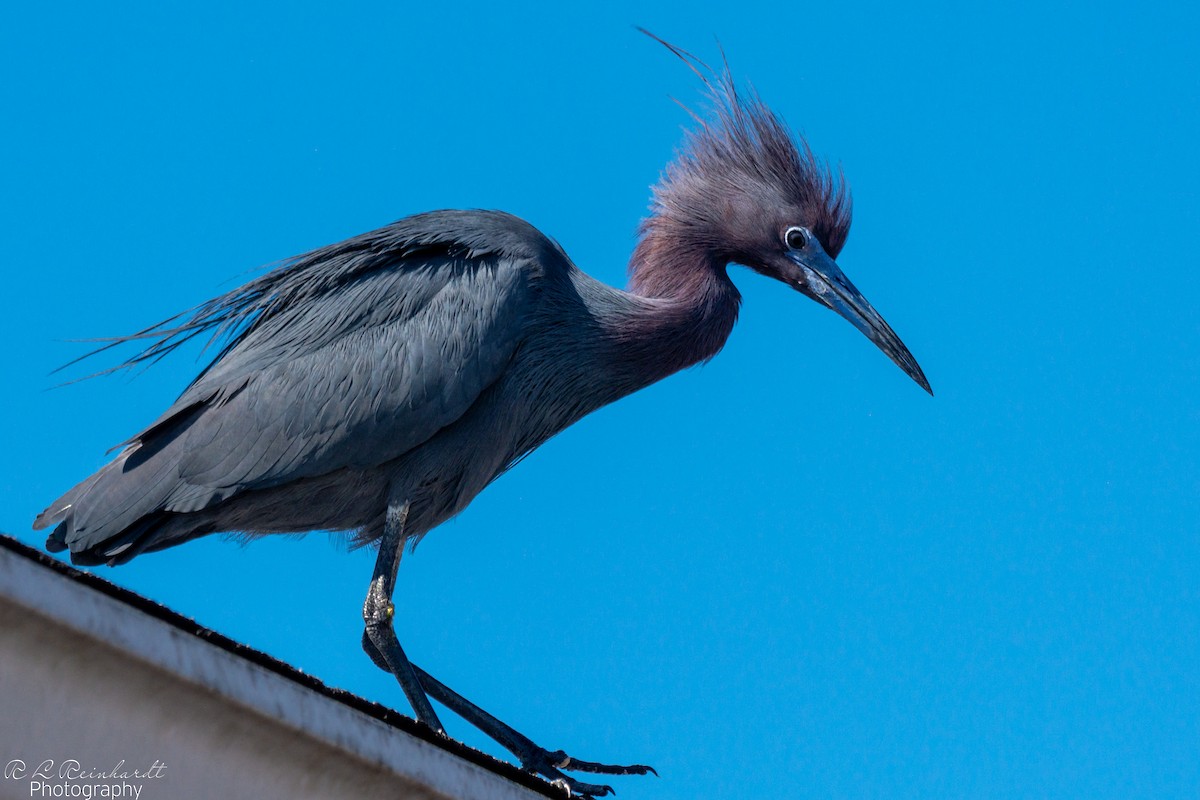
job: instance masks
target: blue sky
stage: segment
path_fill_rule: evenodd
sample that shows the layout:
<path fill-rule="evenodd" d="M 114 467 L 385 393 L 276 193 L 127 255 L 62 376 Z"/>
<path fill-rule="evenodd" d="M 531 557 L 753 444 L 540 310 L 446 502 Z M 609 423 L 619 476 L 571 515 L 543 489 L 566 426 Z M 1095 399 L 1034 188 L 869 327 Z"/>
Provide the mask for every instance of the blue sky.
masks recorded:
<path fill-rule="evenodd" d="M 544 446 L 404 560 L 397 591 L 400 637 L 414 661 L 538 741 L 588 759 L 650 762 L 663 776 L 616 781 L 625 800 L 707 797 L 1194 797 L 1200 789 L 1200 353 L 1195 229 L 1200 217 L 1200 65 L 1195 53 L 1196 10 L 1188 5 L 1013 3 L 982 11 L 951 4 L 608 3 L 602 11 L 497 4 L 180 6 L 154 3 L 68 8 L 24 4 L 0 31 L 4 225 L 6 380 L 0 426 L 9 464 L 0 474 L 0 528 L 36 544 L 31 518 L 161 411 L 200 366 L 191 352 L 134 378 L 114 377 L 56 389 L 49 371 L 85 350 L 68 339 L 128 333 L 234 286 L 260 265 L 435 207 L 505 208 L 557 238 L 584 270 L 618 285 L 653 184 L 688 120 L 670 98 L 697 102 L 695 77 L 631 26 L 639 24 L 715 62 L 719 36 L 734 71 L 845 172 L 855 194 L 855 223 L 839 263 L 916 354 L 938 394 L 931 400 L 847 323 L 785 288 L 735 267 L 745 300 L 739 325 L 718 359 L 602 410 Z M 98 573 L 337 685 L 402 708 L 402 693 L 360 653 L 360 610 L 373 559 L 317 534 L 239 545 L 214 537 Z M 451 734 L 487 747 L 467 726 L 450 719 Z"/>

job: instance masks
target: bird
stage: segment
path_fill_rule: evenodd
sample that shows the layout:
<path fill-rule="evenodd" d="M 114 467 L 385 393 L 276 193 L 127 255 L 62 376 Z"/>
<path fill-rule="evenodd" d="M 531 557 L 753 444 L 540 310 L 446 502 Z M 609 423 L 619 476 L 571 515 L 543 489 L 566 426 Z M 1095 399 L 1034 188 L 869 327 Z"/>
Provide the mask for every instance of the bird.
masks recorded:
<path fill-rule="evenodd" d="M 431 697 L 501 744 L 528 770 L 581 797 L 604 796 L 612 787 L 580 780 L 567 772 L 607 775 L 648 774 L 651 767 L 585 761 L 541 747 L 414 665 L 397 640 L 393 597 L 401 554 L 434 528 L 461 512 L 483 489 L 545 441 L 595 410 L 718 354 L 733 329 L 741 300 L 728 268 L 736 264 L 788 286 L 848 320 L 931 396 L 930 384 L 907 347 L 835 263 L 849 232 L 852 210 L 848 184 L 756 94 L 738 89 L 728 65 L 714 71 L 696 56 L 644 30 L 699 75 L 707 102 L 655 186 L 630 259 L 627 289 L 614 288 L 582 272 L 555 241 L 515 215 L 491 210 L 444 210 L 421 213 L 293 258 L 239 287 L 103 348 L 140 341 L 144 349 L 112 370 L 154 362 L 199 335 L 220 346 L 215 356 L 162 414 L 124 444 L 114 459 L 47 507 L 34 521 L 35 529 L 51 528 L 45 546 L 81 565 L 115 565 L 210 534 L 263 535 L 323 530 L 345 532 L 353 544 L 379 548 L 363 611 L 362 648 L 377 665 L 394 676 L 421 723 L 445 736 Z"/>

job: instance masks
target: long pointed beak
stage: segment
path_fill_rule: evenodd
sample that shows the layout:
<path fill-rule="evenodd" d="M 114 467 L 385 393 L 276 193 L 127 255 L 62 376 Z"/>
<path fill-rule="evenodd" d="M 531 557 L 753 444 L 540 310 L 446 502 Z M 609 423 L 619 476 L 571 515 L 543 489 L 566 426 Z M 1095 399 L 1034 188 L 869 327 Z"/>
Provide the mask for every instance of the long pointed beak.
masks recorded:
<path fill-rule="evenodd" d="M 901 369 L 932 396 L 932 389 L 918 363 L 894 331 L 843 273 L 836 263 L 815 242 L 803 252 L 795 250 L 787 255 L 799 266 L 805 278 L 797 287 L 813 299 L 833 310 L 856 327 L 873 342 Z"/>

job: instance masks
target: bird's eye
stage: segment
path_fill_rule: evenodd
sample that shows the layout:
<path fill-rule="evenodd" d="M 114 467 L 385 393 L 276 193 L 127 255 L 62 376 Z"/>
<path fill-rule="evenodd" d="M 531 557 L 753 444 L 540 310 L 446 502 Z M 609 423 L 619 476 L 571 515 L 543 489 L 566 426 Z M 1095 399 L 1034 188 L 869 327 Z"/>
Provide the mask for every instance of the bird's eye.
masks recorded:
<path fill-rule="evenodd" d="M 802 249 L 807 245 L 810 235 L 803 227 L 789 227 L 785 234 L 785 242 L 788 247 L 794 250 L 798 250 Z"/>

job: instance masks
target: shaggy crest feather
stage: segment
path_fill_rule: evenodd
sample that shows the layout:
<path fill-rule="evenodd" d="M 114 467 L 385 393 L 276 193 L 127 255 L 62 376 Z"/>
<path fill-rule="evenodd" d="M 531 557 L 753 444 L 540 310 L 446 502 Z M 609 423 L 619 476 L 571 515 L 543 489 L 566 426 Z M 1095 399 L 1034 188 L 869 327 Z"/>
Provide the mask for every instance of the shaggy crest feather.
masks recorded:
<path fill-rule="evenodd" d="M 752 91 L 747 95 L 738 92 L 726 62 L 720 74 L 691 54 L 642 29 L 686 63 L 704 83 L 712 112 L 707 119 L 685 108 L 698 124 L 685 132 L 685 141 L 653 192 L 652 216 L 643 223 L 643 235 L 657 225 L 682 222 L 692 228 L 710 222 L 706 244 L 718 248 L 727 238 L 719 222 L 732 197 L 754 195 L 772 198 L 771 205 L 801 210 L 829 256 L 836 258 L 846 241 L 851 221 L 852 203 L 843 175 L 817 160 L 803 137 L 792 133 L 781 118 Z"/>

